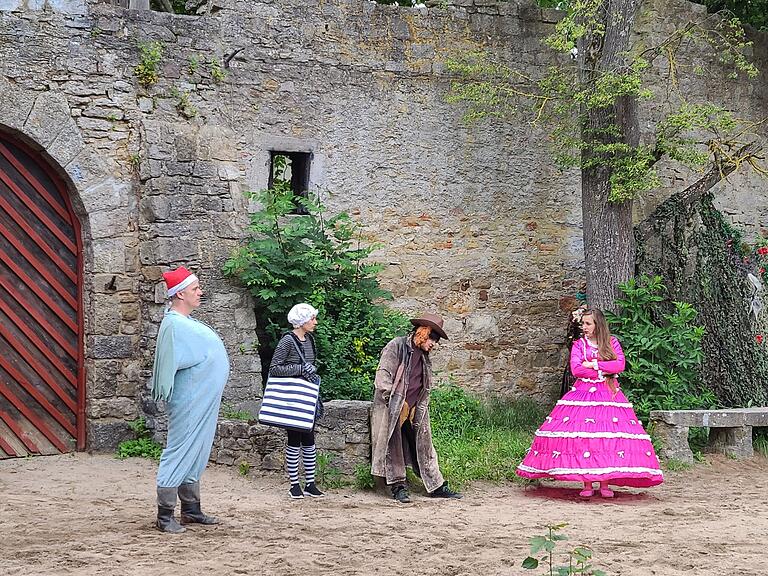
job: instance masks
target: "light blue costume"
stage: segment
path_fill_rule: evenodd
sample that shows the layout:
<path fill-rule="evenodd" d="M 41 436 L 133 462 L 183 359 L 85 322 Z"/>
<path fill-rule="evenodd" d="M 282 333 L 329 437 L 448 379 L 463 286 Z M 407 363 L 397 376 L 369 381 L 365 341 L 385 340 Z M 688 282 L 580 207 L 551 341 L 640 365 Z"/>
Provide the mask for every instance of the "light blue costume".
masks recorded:
<path fill-rule="evenodd" d="M 158 334 L 153 373 L 153 396 L 155 400 L 166 400 L 169 417 L 167 443 L 160 460 L 157 478 L 157 487 L 177 487 L 198 482 L 207 464 L 215 434 L 222 393 L 229 374 L 229 360 L 225 347 L 216 332 L 203 323 L 171 310 L 164 315 Z"/>

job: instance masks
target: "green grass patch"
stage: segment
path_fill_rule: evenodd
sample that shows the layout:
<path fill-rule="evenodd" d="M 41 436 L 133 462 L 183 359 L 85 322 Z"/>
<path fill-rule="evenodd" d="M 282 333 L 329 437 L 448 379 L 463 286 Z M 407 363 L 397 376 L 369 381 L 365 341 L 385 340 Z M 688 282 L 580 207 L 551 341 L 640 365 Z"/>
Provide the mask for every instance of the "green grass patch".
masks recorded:
<path fill-rule="evenodd" d="M 131 457 L 143 457 L 155 460 L 159 460 L 164 446 L 159 444 L 152 439 L 150 431 L 146 427 L 146 423 L 144 418 L 138 418 L 128 423 L 137 438 L 121 442 L 118 446 L 116 453 L 117 459 L 125 459 Z"/>
<path fill-rule="evenodd" d="M 515 469 L 532 443 L 533 433 L 547 413 L 531 400 L 506 400 L 498 398 L 483 400 L 452 384 L 440 386 L 433 391 L 430 407 L 434 441 L 439 457 L 441 472 L 453 487 L 459 488 L 474 480 L 486 480 L 496 482 L 506 480 L 525 481 L 515 474 Z"/>
<path fill-rule="evenodd" d="M 250 421 L 255 420 L 254 416 L 250 412 L 242 410 L 237 410 L 229 404 L 223 404 L 220 410 L 220 414 L 223 419 L 234 420 L 246 421 Z"/>
<path fill-rule="evenodd" d="M 681 460 L 673 459 L 669 459 L 664 462 L 664 466 L 666 470 L 673 471 L 683 471 L 688 470 L 693 466 L 688 463 Z"/>

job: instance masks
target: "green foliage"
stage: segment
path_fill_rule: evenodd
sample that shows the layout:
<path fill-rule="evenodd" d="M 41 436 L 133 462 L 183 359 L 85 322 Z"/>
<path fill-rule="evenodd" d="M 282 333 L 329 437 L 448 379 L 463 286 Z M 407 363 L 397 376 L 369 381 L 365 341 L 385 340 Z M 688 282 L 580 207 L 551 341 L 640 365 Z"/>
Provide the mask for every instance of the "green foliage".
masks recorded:
<path fill-rule="evenodd" d="M 237 410 L 229 404 L 222 404 L 221 408 L 220 413 L 221 418 L 231 420 L 251 421 L 255 420 L 254 416 L 250 412 L 242 410 Z"/>
<path fill-rule="evenodd" d="M 238 466 L 238 471 L 242 476 L 246 476 L 249 474 L 250 470 L 250 463 L 246 461 L 241 461 Z"/>
<path fill-rule="evenodd" d="M 483 400 L 450 383 L 444 383 L 433 390 L 430 403 L 430 416 L 435 446 L 440 458 L 441 470 L 447 481 L 453 486 L 460 487 L 473 480 L 487 480 L 496 481 L 507 480 L 522 481 L 515 473 L 515 469 L 524 456 L 531 443 L 534 431 L 545 415 L 542 409 L 529 399 L 512 401 L 495 398 Z"/>
<path fill-rule="evenodd" d="M 688 463 L 681 460 L 673 459 L 669 459 L 664 461 L 664 466 L 667 470 L 676 472 L 689 470 L 692 466 Z"/>
<path fill-rule="evenodd" d="M 221 64 L 218 59 L 211 59 L 209 63 L 209 69 L 211 76 L 214 81 L 218 83 L 222 82 L 226 77 L 226 71 L 222 68 Z"/>
<path fill-rule="evenodd" d="M 697 312 L 689 303 L 673 302 L 674 312 L 667 314 L 666 289 L 660 277 L 643 276 L 637 280 L 633 279 L 620 286 L 625 297 L 616 301 L 620 308 L 619 315 L 607 315 L 612 331 L 620 339 L 628 367 L 621 377 L 622 389 L 633 403 L 638 416 L 647 422 L 650 410 L 663 410 L 713 408 L 718 404 L 713 392 L 701 384 L 699 372 L 703 357 L 701 342 L 705 330 L 694 323 Z"/>
<path fill-rule="evenodd" d="M 541 576 L 606 576 L 605 572 L 596 568 L 592 564 L 593 550 L 586 546 L 577 546 L 566 551 L 564 560 L 556 560 L 556 548 L 559 542 L 567 541 L 569 537 L 559 532 L 568 524 L 559 524 L 555 525 L 547 525 L 547 534 L 535 536 L 530 539 L 530 556 L 524 559 L 521 565 L 524 569 L 534 570 L 542 567 L 546 570 Z"/>
<path fill-rule="evenodd" d="M 171 87 L 170 94 L 176 101 L 176 109 L 184 118 L 191 119 L 197 115 L 197 109 L 191 102 L 190 97 L 190 93 L 186 91 L 181 91 L 175 87 Z"/>
<path fill-rule="evenodd" d="M 159 0 L 150 0 L 150 9 L 157 11 L 170 12 L 183 15 L 194 15 L 195 13 L 194 9 L 190 10 L 186 9 L 186 0 L 166 0 L 166 2 L 162 2 Z"/>
<path fill-rule="evenodd" d="M 141 42 L 138 44 L 139 52 L 139 62 L 133 70 L 140 84 L 146 87 L 148 87 L 156 83 L 159 78 L 159 66 L 162 58 L 163 50 L 163 45 L 157 41 L 152 41 L 148 42 Z"/>
<path fill-rule="evenodd" d="M 710 13 L 719 13 L 724 12 L 726 17 L 730 17 L 734 16 L 744 23 L 750 25 L 759 30 L 768 30 L 768 0 L 691 0 L 695 3 L 705 5 Z M 565 10 L 573 4 L 573 0 L 538 0 L 539 6 L 546 8 L 555 8 L 561 10 Z"/>
<path fill-rule="evenodd" d="M 350 484 L 344 478 L 340 470 L 332 465 L 333 455 L 326 453 L 317 453 L 316 477 L 317 483 L 324 487 L 331 488 L 341 488 Z"/>
<path fill-rule="evenodd" d="M 198 70 L 200 62 L 197 55 L 193 54 L 193 55 L 189 57 L 188 69 L 189 75 L 194 75 Z"/>
<path fill-rule="evenodd" d="M 760 30 L 768 31 L 768 0 L 693 0 L 697 3 L 707 6 L 709 12 L 719 12 L 726 11 L 746 23 Z"/>
<path fill-rule="evenodd" d="M 225 273 L 239 278 L 256 297 L 255 314 L 263 332 L 259 335 L 262 354 L 267 355 L 273 350 L 283 330 L 288 329 L 286 314 L 294 304 L 304 301 L 311 303 L 320 310 L 316 334 L 323 399 L 371 399 L 372 383 L 381 349 L 394 336 L 404 333 L 409 325 L 404 315 L 388 309 L 380 303 L 381 299 L 391 298 L 391 294 L 381 289 L 376 276 L 382 266 L 367 260 L 376 245 L 364 245 L 360 226 L 345 212 L 329 218 L 317 198 L 296 198 L 282 172 L 274 179 L 274 188 L 251 195 L 262 207 L 252 214 L 248 237 L 225 265 Z M 305 208 L 306 214 L 293 214 L 297 204 Z"/>
<path fill-rule="evenodd" d="M 358 464 L 355 468 L 355 479 L 354 484 L 357 489 L 364 490 L 373 490 L 375 487 L 375 479 L 371 473 L 371 467 L 367 464 Z"/>
<path fill-rule="evenodd" d="M 128 423 L 137 438 L 121 442 L 118 446 L 116 453 L 117 459 L 125 459 L 131 457 L 141 457 L 159 460 L 162 452 L 163 447 L 152 439 L 151 434 L 147 429 L 145 419 L 141 417 Z"/>
<path fill-rule="evenodd" d="M 661 185 L 654 165 L 665 156 L 697 169 L 711 160 L 726 158 L 739 164 L 747 158 L 733 158 L 733 150 L 743 146 L 745 136 L 759 134 L 759 128 L 738 120 L 729 111 L 704 103 L 695 105 L 681 90 L 677 53 L 692 45 L 705 46 L 717 56 L 731 76 L 743 75 L 754 79 L 759 71 L 746 57 L 752 48 L 738 18 L 707 17 L 681 27 L 658 45 L 621 55 L 623 60 L 612 69 L 604 69 L 580 55 L 572 64 L 549 67 L 543 76 L 534 77 L 494 61 L 488 54 L 473 52 L 447 60 L 447 69 L 455 75 L 447 101 L 466 104 L 465 121 L 527 115 L 532 124 L 544 124 L 550 132 L 550 143 L 555 161 L 560 167 L 602 171 L 610 184 L 608 201 L 619 202 L 631 200 Z M 540 5 L 559 8 L 564 14 L 544 43 L 556 52 L 569 54 L 578 45 L 596 45 L 607 32 L 603 14 L 604 0 L 541 0 Z M 655 94 L 649 88 L 656 80 L 647 77 L 667 68 L 669 92 L 661 106 L 668 108 L 669 116 L 658 126 L 656 142 L 630 145 L 618 124 L 616 106 L 620 101 L 653 99 Z M 593 129 L 595 112 L 599 112 L 608 127 Z M 753 155 L 748 154 L 751 166 L 760 172 Z"/>
<path fill-rule="evenodd" d="M 699 379 L 708 385 L 717 396 L 719 404 L 728 407 L 764 405 L 768 398 L 768 344 L 765 337 L 768 330 L 768 319 L 765 313 L 753 314 L 750 306 L 756 290 L 747 276 L 748 272 L 765 277 L 764 257 L 768 255 L 768 249 L 762 250 L 763 239 L 753 245 L 744 241 L 743 233 L 732 226 L 714 205 L 713 194 L 707 194 L 695 204 L 683 202 L 679 195 L 673 195 L 656 210 L 654 229 L 658 231 L 659 237 L 644 240 L 638 237 L 637 268 L 639 273 L 663 276 L 672 299 L 697 303 L 697 322 L 706 328 L 701 344 L 704 356 Z M 757 302 L 765 302 L 764 295 Z"/>
<path fill-rule="evenodd" d="M 373 303 L 367 295 L 350 290 L 327 295 L 321 307 L 323 316 L 316 329 L 316 340 L 321 360 L 322 394 L 324 398 L 370 400 L 373 393 L 373 380 L 378 365 L 379 353 L 394 336 L 405 334 L 411 326 L 407 318 L 398 312 Z"/>

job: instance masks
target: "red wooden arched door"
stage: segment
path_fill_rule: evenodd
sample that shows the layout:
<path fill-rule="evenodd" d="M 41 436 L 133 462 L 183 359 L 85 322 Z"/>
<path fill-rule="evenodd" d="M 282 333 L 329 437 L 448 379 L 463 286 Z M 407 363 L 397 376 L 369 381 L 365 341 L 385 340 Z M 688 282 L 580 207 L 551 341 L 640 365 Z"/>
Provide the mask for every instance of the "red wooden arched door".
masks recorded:
<path fill-rule="evenodd" d="M 0 131 L 0 458 L 61 453 L 84 448 L 85 438 L 82 328 L 82 256 L 79 223 L 73 212 L 65 184 L 40 155 Z"/>

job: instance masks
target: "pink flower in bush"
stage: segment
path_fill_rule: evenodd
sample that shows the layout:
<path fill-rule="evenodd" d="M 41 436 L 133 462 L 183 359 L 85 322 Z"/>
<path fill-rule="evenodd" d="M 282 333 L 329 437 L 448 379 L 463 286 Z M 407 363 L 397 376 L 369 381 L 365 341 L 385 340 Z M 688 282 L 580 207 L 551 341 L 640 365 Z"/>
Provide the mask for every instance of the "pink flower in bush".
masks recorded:
<path fill-rule="evenodd" d="M 763 335 L 761 334 L 757 334 L 756 337 L 756 341 L 759 343 L 757 344 L 762 344 L 763 342 Z"/>

